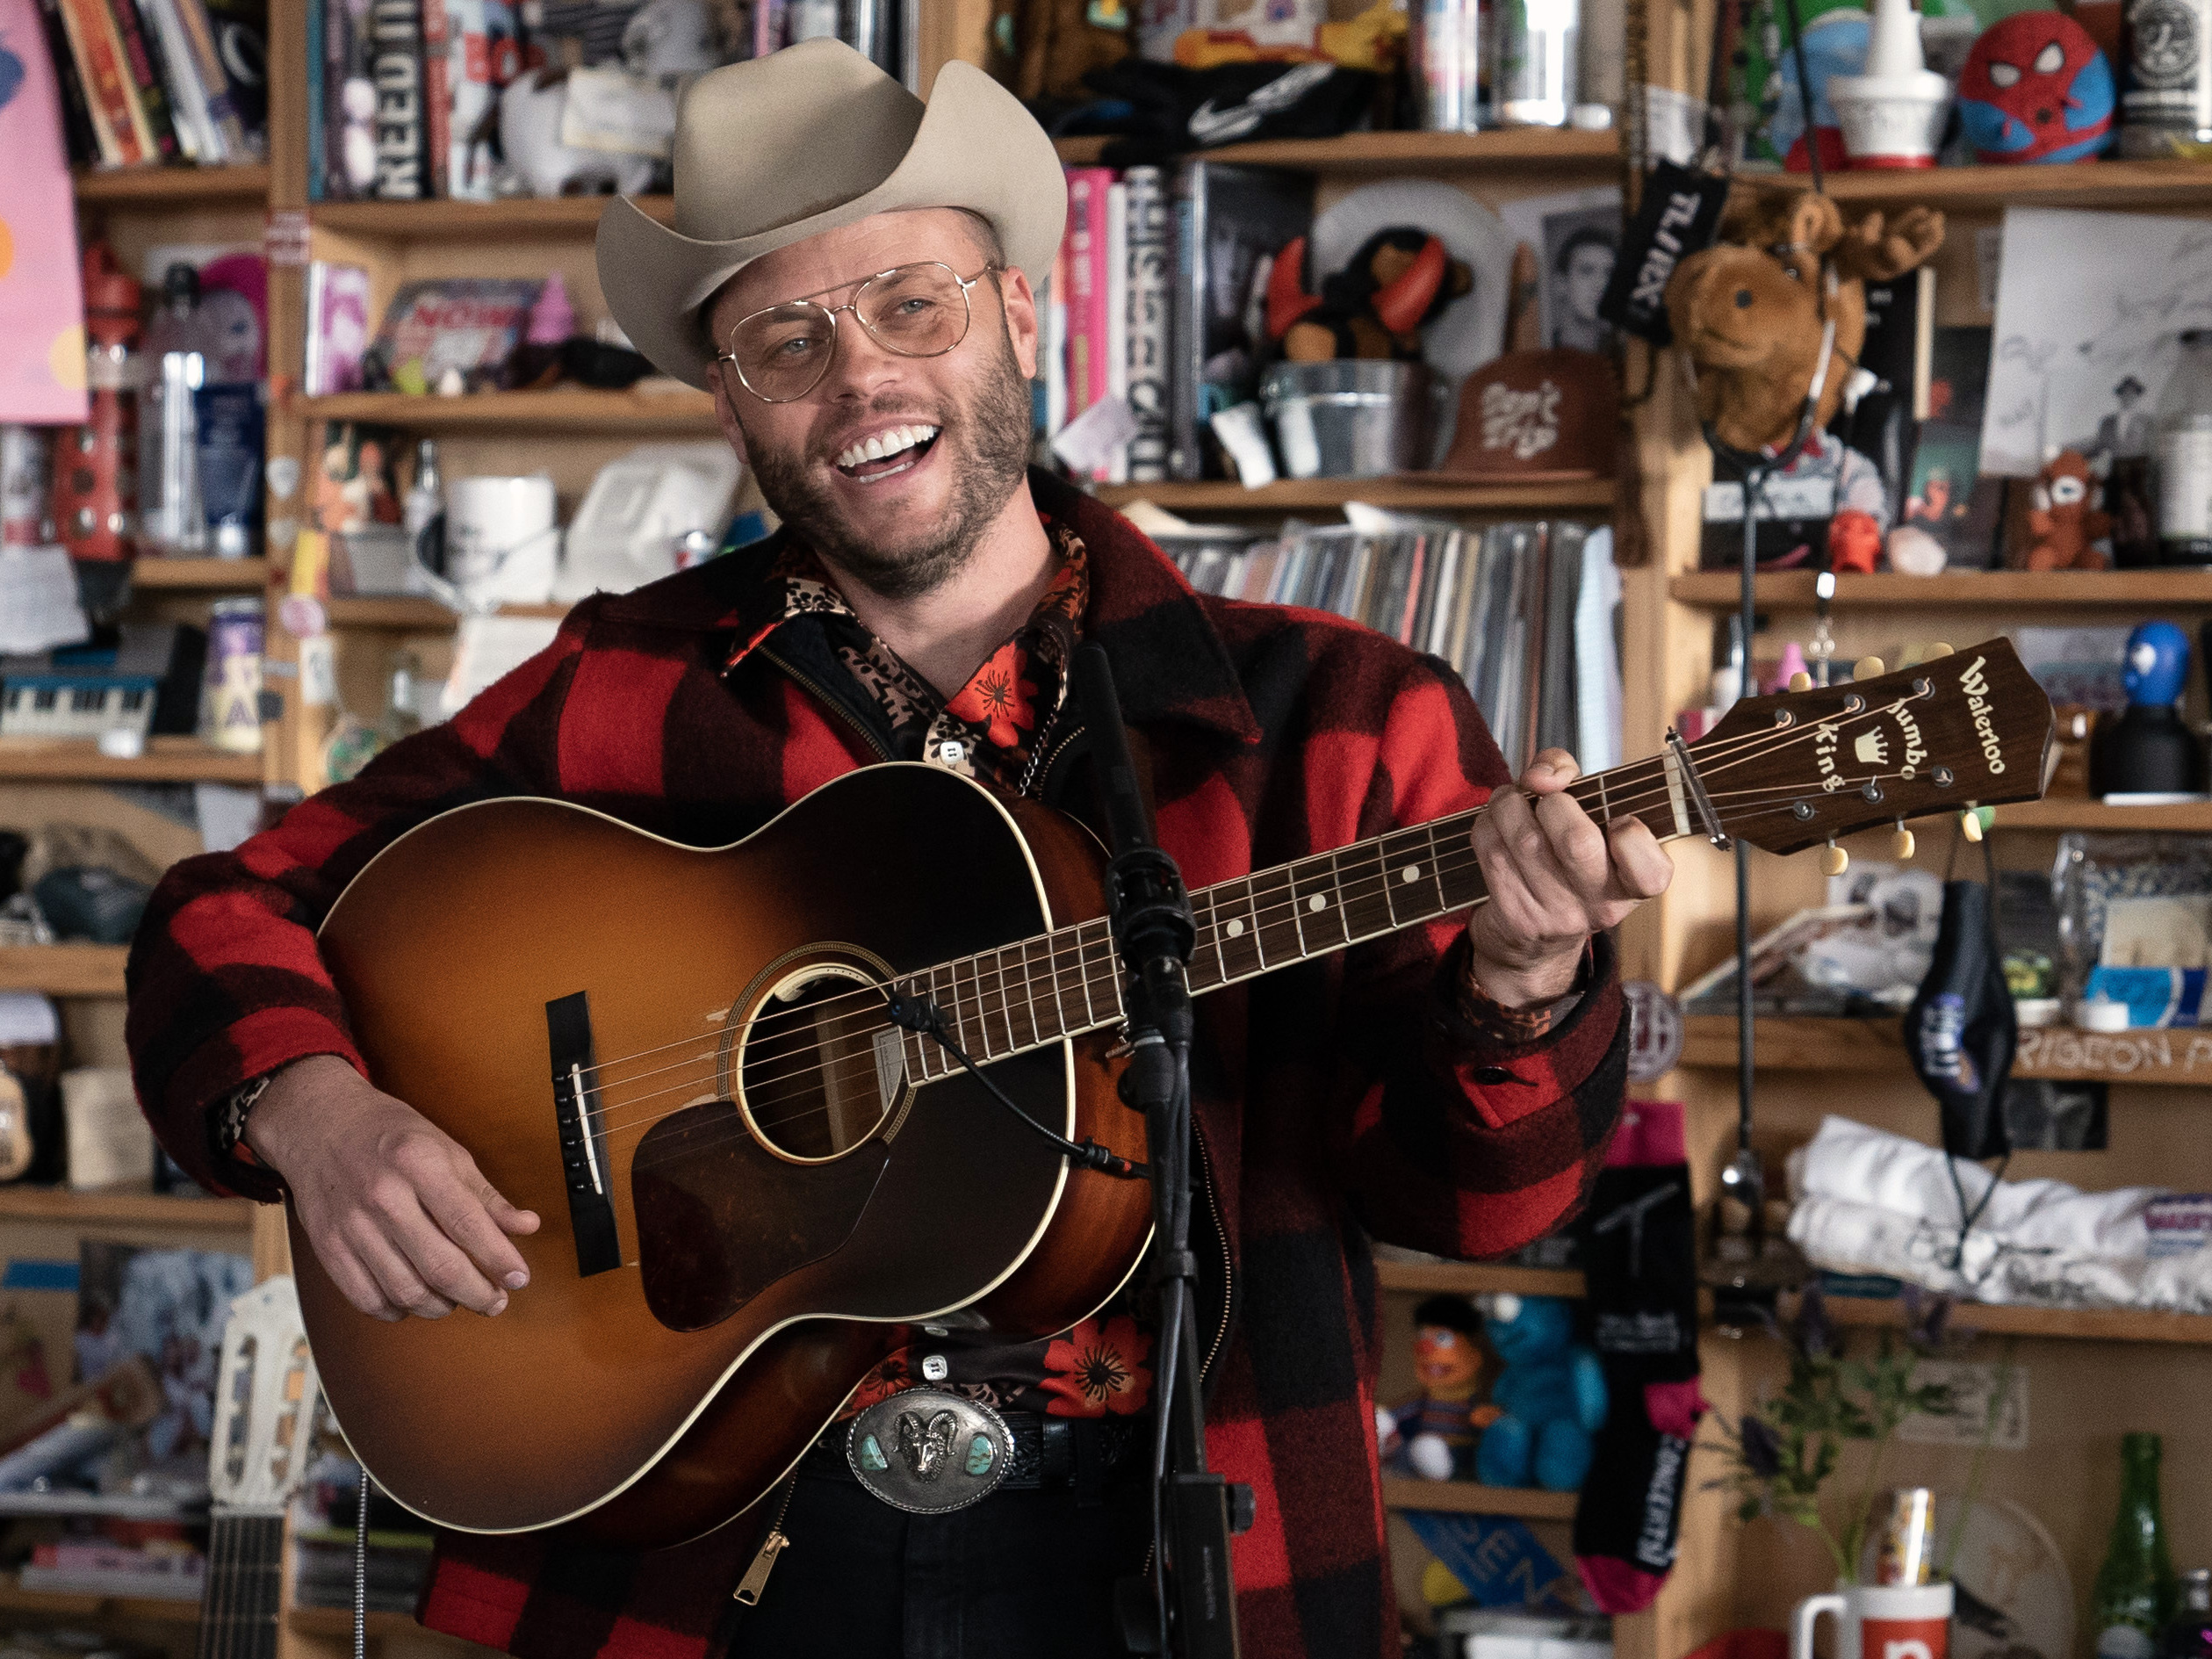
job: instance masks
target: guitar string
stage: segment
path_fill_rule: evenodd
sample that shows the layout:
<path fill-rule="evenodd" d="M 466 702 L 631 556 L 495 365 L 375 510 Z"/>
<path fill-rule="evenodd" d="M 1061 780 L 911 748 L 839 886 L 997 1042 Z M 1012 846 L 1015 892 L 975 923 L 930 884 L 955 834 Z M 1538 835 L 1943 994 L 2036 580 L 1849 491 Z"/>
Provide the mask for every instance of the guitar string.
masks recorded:
<path fill-rule="evenodd" d="M 1610 807 L 1610 791 L 1598 786 L 1602 779 L 1611 776 L 1615 772 L 1655 767 L 1662 768 L 1657 777 L 1642 779 L 1619 786 L 1625 790 L 1642 792 L 1640 796 L 1631 796 L 1611 810 L 1610 822 L 1632 814 L 1647 804 L 1655 804 L 1671 798 L 1672 790 L 1662 784 L 1654 790 L 1654 784 L 1664 775 L 1664 757 L 1650 755 L 1636 762 L 1577 778 L 1565 791 L 1587 805 L 1589 795 Z M 1747 747 L 1770 747 L 1776 739 L 1811 729 L 1801 723 L 1793 723 L 1793 726 L 1770 728 L 1733 739 L 1697 758 L 1700 777 L 1731 768 L 1737 762 L 1731 759 Z M 717 1039 L 685 1038 L 595 1063 L 581 1069 L 588 1076 L 675 1048 L 706 1041 L 720 1042 Z M 1389 836 L 1420 830 L 1423 826 L 1406 826 L 1328 853 L 1305 855 L 1317 859 L 1375 844 Z M 821 1010 L 839 999 L 829 999 L 806 1010 L 763 1016 L 754 1021 L 755 1028 L 778 1020 L 818 1017 Z M 1833 721 L 1854 721 L 1889 710 L 1869 707 L 1855 713 L 1839 712 Z M 872 989 L 840 994 L 842 998 L 874 997 L 877 993 Z M 1466 811 L 1470 818 L 1488 809 L 1487 802 Z M 639 1073 L 619 1081 L 634 1083 L 652 1073 Z M 1256 872 L 1252 876 L 1228 880 L 1257 879 L 1271 872 Z M 1627 803 L 1632 800 L 1639 803 L 1632 808 Z"/>
<path fill-rule="evenodd" d="M 1027 1002 L 1034 1005 L 1034 982 L 1029 970 L 1034 965 L 1028 961 L 1026 948 L 1035 941 L 1015 941 L 990 954 L 1002 957 L 993 969 L 993 985 L 986 987 L 981 982 L 981 953 L 951 964 L 938 964 L 938 969 L 952 969 L 956 994 L 947 1001 L 940 1000 L 940 1005 L 954 1016 L 956 1024 L 966 1024 L 965 1010 L 973 1008 L 987 1049 L 989 1045 L 990 1001 L 995 998 L 1002 1006 L 998 1024 L 1012 1036 L 1012 1023 L 1009 1010 L 1013 992 L 1019 989 Z M 605 1098 L 598 1107 L 589 1108 L 602 1133 L 620 1132 L 658 1119 L 626 1121 L 617 1123 L 608 1121 L 609 1113 L 715 1081 L 721 1073 L 724 1039 L 720 1034 L 711 1038 L 682 1040 L 695 1048 L 690 1058 L 675 1062 L 655 1070 L 602 1086 L 602 1094 L 610 1094 L 612 1088 L 631 1085 L 709 1057 L 707 1050 L 712 1049 L 715 1065 L 705 1073 L 696 1073 L 643 1094 L 628 1094 L 619 1099 Z M 757 1089 L 766 1089 L 791 1078 L 823 1074 L 841 1064 L 874 1068 L 873 1038 L 890 1028 L 880 1023 L 857 1032 L 842 1033 L 830 1040 L 834 1043 L 859 1042 L 847 1057 L 819 1065 L 802 1065 L 796 1071 L 773 1074 L 748 1086 L 748 1095 Z M 792 1037 L 796 1045 L 818 1042 L 822 1013 L 834 1004 L 857 996 L 880 997 L 881 992 L 872 987 L 864 992 L 841 993 L 801 1013 L 811 1016 L 797 1033 L 778 1032 L 747 1035 L 746 1048 Z M 1279 926 L 1283 912 L 1297 911 L 1301 901 L 1293 890 L 1288 897 L 1262 907 L 1249 903 L 1260 896 L 1257 891 L 1249 892 L 1246 906 L 1255 929 Z M 1709 791 L 1708 797 L 1718 808 L 1723 802 L 1734 802 L 1762 795 L 1802 792 L 1798 785 L 1776 785 L 1747 790 Z M 1090 971 L 1089 954 L 1099 946 L 1077 937 L 1073 942 L 1077 965 L 1084 970 L 1078 987 L 1087 992 L 1096 985 Z M 1288 872 L 1294 867 L 1284 866 L 1250 878 L 1235 878 L 1221 885 L 1230 885 L 1242 879 L 1256 883 L 1272 876 L 1279 879 L 1281 889 L 1294 890 L 1297 879 Z M 972 995 L 957 992 L 957 968 L 964 963 L 976 963 L 977 991 Z M 1819 736 L 1818 729 L 1776 728 L 1767 747 Z M 1007 976 L 1003 960 L 1004 949 L 1025 949 L 1019 984 Z M 1380 882 L 1382 888 L 1387 887 L 1387 872 L 1380 868 L 1387 862 L 1381 848 L 1378 846 L 1375 864 L 1356 880 Z M 1610 815 L 1612 821 L 1632 814 L 1631 807 L 1638 799 L 1632 796 Z M 1346 904 L 1371 900 L 1381 887 L 1347 899 L 1340 898 L 1339 910 Z M 1893 711 L 1895 705 L 1884 710 L 1870 707 L 1857 716 L 1844 718 L 1855 719 Z M 1876 775 L 1862 782 L 1882 782 L 1903 777 L 1902 773 Z M 1047 960 L 1056 985 L 1059 973 L 1056 951 Z M 1462 871 L 1467 861 L 1457 846 L 1451 855 L 1460 860 L 1452 869 Z M 1343 870 L 1337 871 L 1331 885 L 1342 895 Z M 1114 982 L 1110 955 L 1103 964 L 1106 969 L 1109 986 Z M 911 982 L 919 981 L 923 974 L 898 976 L 899 979 Z M 1445 855 L 1437 855 L 1438 874 L 1431 879 L 1440 879 Z M 1663 798 L 1672 791 L 1662 788 L 1653 798 Z M 1701 775 L 1730 768 L 1701 768 Z M 1483 808 L 1477 808 L 1465 816 L 1478 817 Z M 1216 914 L 1221 907 L 1217 901 L 1209 907 Z M 1418 832 L 1424 826 L 1411 826 L 1407 829 Z M 766 1022 L 755 1021 L 756 1034 Z M 1641 804 L 1634 804 L 1633 811 L 1642 811 Z M 1071 931 L 1080 934 L 1082 924 Z M 773 1058 L 774 1051 L 771 1046 L 768 1056 Z"/>
<path fill-rule="evenodd" d="M 757 1091 L 767 1085 L 759 1084 L 748 1087 L 746 1091 L 749 1100 L 759 1102 L 750 1114 L 751 1127 L 762 1132 L 824 1114 L 839 1108 L 834 1105 L 811 1107 L 771 1119 L 760 1114 L 775 1102 L 775 1096 L 766 1101 L 760 1101 Z M 666 1112 L 656 1113 L 645 1118 L 630 1120 L 619 1125 L 609 1126 L 606 1132 L 617 1133 L 649 1126 L 694 1105 L 712 1104 L 727 1097 L 709 1097 L 689 1102 Z M 787 1080 L 794 1075 L 825 1075 L 853 1059 L 865 1058 L 869 1070 L 873 1069 L 872 1053 L 864 1057 L 852 1057 L 847 1060 L 832 1061 L 825 1064 L 803 1068 L 796 1073 L 784 1073 L 777 1080 Z M 680 1149 L 686 1152 L 699 1150 L 732 1138 L 732 1135 L 717 1134 L 710 1138 L 695 1141 Z M 737 1122 L 726 1127 L 734 1132 L 734 1136 L 741 1136 L 746 1133 L 746 1113 L 731 1101 Z M 1732 821 L 1741 822 L 1751 817 L 1765 816 L 1787 809 L 1777 806 L 1737 814 Z M 1048 1048 L 1061 1038 L 1052 1036 L 1025 1045 L 1017 1052 L 1034 1052 Z M 646 1156 L 638 1160 L 636 1167 L 649 1167 L 661 1159 Z M 714 1081 L 719 1075 L 718 1070 L 715 1072 L 693 1080 L 699 1085 Z M 634 1106 L 648 1097 L 631 1097 L 621 1104 L 627 1106 Z M 685 1085 L 658 1092 L 662 1094 L 679 1093 L 683 1088 L 690 1086 Z M 1488 894 L 1478 896 L 1473 903 L 1488 902 Z M 1380 935 L 1367 935 L 1354 942 L 1367 942 L 1368 939 Z M 1433 920 L 1452 912 L 1445 912 L 1429 919 Z M 1470 860 L 1461 860 L 1458 867 L 1462 869 Z M 1346 949 L 1343 944 L 1330 948 L 1334 949 Z M 994 1059 L 1004 1059 L 1012 1056 L 1000 1055 Z M 881 1124 L 880 1115 L 875 1124 Z M 1422 925 L 1415 922 L 1407 927 Z M 1253 976 L 1244 975 L 1239 977 L 1249 977 Z M 782 1099 L 789 1099 L 788 1093 Z"/>

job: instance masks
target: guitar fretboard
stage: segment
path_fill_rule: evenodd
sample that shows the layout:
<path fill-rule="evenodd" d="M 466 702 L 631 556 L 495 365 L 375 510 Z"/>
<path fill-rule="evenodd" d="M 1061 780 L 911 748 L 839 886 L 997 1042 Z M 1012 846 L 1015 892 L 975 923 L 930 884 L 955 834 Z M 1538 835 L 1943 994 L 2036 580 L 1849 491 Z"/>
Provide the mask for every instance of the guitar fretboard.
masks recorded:
<path fill-rule="evenodd" d="M 1190 991 L 1197 995 L 1466 910 L 1488 895 L 1468 838 L 1479 808 L 1408 827 L 1191 892 L 1196 940 L 1188 968 Z M 903 994 L 926 994 L 944 1013 L 959 1046 L 978 1063 L 1003 1058 L 1120 1022 L 1120 973 L 1107 920 L 1098 919 L 908 975 L 897 983 Z M 1600 824 L 1639 816 L 1664 840 L 1690 832 L 1692 824 L 1675 762 L 1662 754 L 1577 780 L 1568 790 Z M 911 1032 L 902 1034 L 908 1075 L 918 1083 L 959 1071 L 959 1062 L 932 1039 Z"/>
<path fill-rule="evenodd" d="M 213 1518 L 199 1630 L 198 1659 L 275 1659 L 277 1645 L 284 1518 L 281 1513 L 219 1511 Z"/>

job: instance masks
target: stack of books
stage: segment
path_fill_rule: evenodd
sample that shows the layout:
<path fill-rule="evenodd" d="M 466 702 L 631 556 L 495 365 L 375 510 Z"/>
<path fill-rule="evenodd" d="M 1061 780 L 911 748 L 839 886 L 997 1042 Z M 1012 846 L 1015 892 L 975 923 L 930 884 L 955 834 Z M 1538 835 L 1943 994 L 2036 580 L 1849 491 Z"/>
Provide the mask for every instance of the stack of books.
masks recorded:
<path fill-rule="evenodd" d="M 205 1557 L 177 1538 L 150 1538 L 132 1546 L 96 1539 L 70 1539 L 36 1545 L 31 1560 L 20 1569 L 19 1583 L 25 1590 L 105 1597 L 198 1602 L 205 1580 Z"/>
<path fill-rule="evenodd" d="M 43 31 L 60 86 L 66 148 L 73 164 L 112 167 L 167 162 L 218 165 L 258 161 L 266 154 L 266 83 L 231 71 L 264 61 L 267 0 L 39 0 Z"/>

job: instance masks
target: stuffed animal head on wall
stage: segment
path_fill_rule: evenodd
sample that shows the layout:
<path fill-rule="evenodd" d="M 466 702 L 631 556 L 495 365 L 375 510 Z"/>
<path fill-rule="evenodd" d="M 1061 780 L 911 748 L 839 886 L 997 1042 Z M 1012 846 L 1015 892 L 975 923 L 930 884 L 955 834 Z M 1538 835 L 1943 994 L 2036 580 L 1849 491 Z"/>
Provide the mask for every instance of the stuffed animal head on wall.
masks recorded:
<path fill-rule="evenodd" d="M 1818 386 L 1811 425 L 1824 428 L 1840 408 L 1857 364 L 1866 330 L 1865 283 L 1891 279 L 1925 262 L 1942 244 L 1945 227 L 1941 213 L 1916 207 L 1891 219 L 1876 210 L 1848 227 L 1835 201 L 1821 194 L 1737 191 L 1723 218 L 1718 244 L 1682 260 L 1667 285 L 1667 307 L 1675 338 L 1692 369 L 1699 420 L 1725 444 L 1747 452 L 1789 444 Z"/>

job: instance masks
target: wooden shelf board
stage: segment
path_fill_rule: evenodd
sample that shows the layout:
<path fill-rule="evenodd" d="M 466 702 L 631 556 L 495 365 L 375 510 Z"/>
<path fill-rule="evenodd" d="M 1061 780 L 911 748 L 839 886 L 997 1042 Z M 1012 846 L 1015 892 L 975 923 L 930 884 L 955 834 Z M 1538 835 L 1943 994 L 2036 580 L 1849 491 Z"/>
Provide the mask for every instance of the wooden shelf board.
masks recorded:
<path fill-rule="evenodd" d="M 1580 1298 L 1585 1295 L 1585 1278 L 1580 1271 L 1532 1268 L 1502 1264 L 1445 1262 L 1421 1263 L 1380 1260 L 1376 1264 L 1379 1287 L 1386 1291 L 1473 1295 L 1501 1293 Z"/>
<path fill-rule="evenodd" d="M 1459 1481 L 1442 1482 L 1386 1475 L 1381 1481 L 1385 1507 L 1395 1510 L 1419 1510 L 1508 1516 L 1533 1519 L 1573 1520 L 1580 1495 L 1533 1489 L 1501 1489 Z"/>
<path fill-rule="evenodd" d="M 120 1619 L 184 1625 L 198 1625 L 201 1607 L 198 1600 L 112 1597 L 25 1589 L 14 1573 L 0 1574 L 0 1611 L 40 1614 L 52 1617 L 97 1619 Z"/>
<path fill-rule="evenodd" d="M 2100 1080 L 2152 1086 L 2212 1087 L 2212 1028 L 2145 1029 L 2108 1034 L 2054 1027 L 2022 1028 L 2012 1075 L 2018 1078 L 2060 1080 Z M 1781 1017 L 1756 1021 L 1756 1062 L 1761 1071 L 1903 1074 L 1906 1067 L 1901 1021 Z M 1736 1021 L 1723 1015 L 1686 1016 L 1682 1065 L 1731 1070 L 1737 1062 Z"/>
<path fill-rule="evenodd" d="M 2067 797 L 2047 797 L 2043 800 L 2008 804 L 1996 809 L 1995 828 L 2003 829 L 2076 830 L 2093 831 L 2163 831 L 2175 833 L 2212 833 L 2212 802 L 2153 805 L 2108 804 L 2100 801 Z"/>
<path fill-rule="evenodd" d="M 329 1636 L 350 1636 L 353 1627 L 353 1612 L 349 1607 L 292 1606 L 285 1613 L 285 1625 L 295 1633 Z M 411 1615 L 390 1611 L 369 1611 L 364 1619 L 365 1634 L 371 1638 L 396 1634 L 451 1640 L 422 1627 Z"/>
<path fill-rule="evenodd" d="M 2212 570 L 2157 569 L 2094 572 L 1962 572 L 1923 578 L 1891 573 L 1840 576 L 1835 601 L 1838 606 L 1935 607 L 1985 604 L 2070 609 L 2089 606 L 2154 607 L 2180 605 L 2212 608 Z M 1669 596 L 1682 603 L 1732 610 L 1739 602 L 1740 577 L 1732 571 L 1701 571 L 1675 575 L 1669 581 Z M 1755 577 L 1757 605 L 1774 610 L 1812 610 L 1815 600 L 1812 572 L 1769 573 Z"/>
<path fill-rule="evenodd" d="M 155 737 L 148 739 L 145 753 L 133 760 L 107 756 L 92 741 L 21 738 L 0 738 L 0 780 L 63 782 L 227 782 L 257 784 L 263 779 L 262 756 L 225 752 L 190 737 Z"/>
<path fill-rule="evenodd" d="M 399 241 L 469 241 L 486 236 L 584 236 L 594 234 L 604 210 L 615 198 L 602 195 L 544 198 L 512 198 L 485 202 L 458 200 L 324 202 L 309 209 L 313 224 L 353 234 Z M 672 197 L 630 198 L 660 223 L 671 222 L 674 211 Z"/>
<path fill-rule="evenodd" d="M 1920 205 L 1953 211 L 1996 211 L 2009 206 L 2114 207 L 2158 206 L 2182 208 L 2212 207 L 2212 167 L 2184 161 L 2093 161 L 2070 164 L 2021 166 L 1983 166 L 1889 170 L 1848 170 L 1824 175 L 1826 191 L 1842 204 L 1907 206 Z M 1809 175 L 1739 172 L 1737 180 L 1765 188 L 1799 191 L 1811 188 Z"/>
<path fill-rule="evenodd" d="M 213 167 L 150 165 L 111 169 L 87 168 L 73 170 L 72 178 L 76 198 L 83 204 L 184 207 L 198 203 L 265 201 L 270 191 L 271 170 L 264 163 Z"/>
<path fill-rule="evenodd" d="M 290 412 L 308 420 L 358 421 L 422 431 L 660 432 L 713 433 L 716 429 L 711 398 L 706 393 L 687 387 L 669 392 L 615 392 L 575 388 L 527 392 L 485 393 L 450 397 L 396 393 L 353 393 L 292 400 Z"/>
<path fill-rule="evenodd" d="M 453 610 L 427 596 L 402 595 L 335 596 L 325 602 L 328 619 L 332 627 L 378 628 L 418 631 L 450 631 L 458 620 Z M 566 604 L 501 605 L 500 616 L 559 619 L 570 610 Z"/>
<path fill-rule="evenodd" d="M 1389 509 L 1450 511 L 1549 511 L 1610 509 L 1615 497 L 1612 481 L 1601 480 L 1540 485 L 1491 486 L 1430 481 L 1411 475 L 1383 478 L 1284 480 L 1251 489 L 1231 481 L 1161 482 L 1092 487 L 1098 500 L 1118 508 L 1142 500 L 1171 510 L 1262 512 L 1340 507 L 1351 501 Z"/>
<path fill-rule="evenodd" d="M 1949 1329 L 1986 1334 L 2124 1342 L 2212 1345 L 2212 1316 L 2133 1309 L 2050 1309 L 1959 1302 L 1954 1305 Z M 1824 1302 L 1829 1317 L 1838 1326 L 1901 1329 L 1906 1322 L 1903 1304 L 1896 1300 L 1830 1295 Z"/>
<path fill-rule="evenodd" d="M 269 580 L 269 560 L 262 558 L 230 559 L 148 558 L 139 558 L 133 565 L 131 578 L 133 588 L 140 590 L 198 590 L 246 593 L 261 592 Z"/>
<path fill-rule="evenodd" d="M 1612 131 L 1593 133 L 1544 127 L 1524 127 L 1464 133 L 1401 131 L 1350 133 L 1326 139 L 1272 141 L 1222 147 L 1199 153 L 1194 159 L 1243 164 L 1279 166 L 1325 173 L 1345 174 L 1502 169 L 1523 170 L 1558 169 L 1587 172 L 1594 181 L 1619 166 L 1619 137 Z M 1064 163 L 1096 164 L 1110 139 L 1092 137 L 1059 140 L 1056 147 Z"/>
<path fill-rule="evenodd" d="M 161 1194 L 140 1187 L 77 1190 L 63 1187 L 0 1186 L 0 1222 L 48 1222 L 74 1225 L 85 1223 L 236 1230 L 249 1230 L 256 1206 L 249 1200 Z"/>
<path fill-rule="evenodd" d="M 119 997 L 124 994 L 124 967 L 128 947 L 70 942 L 42 946 L 0 946 L 0 990 L 37 992 L 61 997 Z"/>

